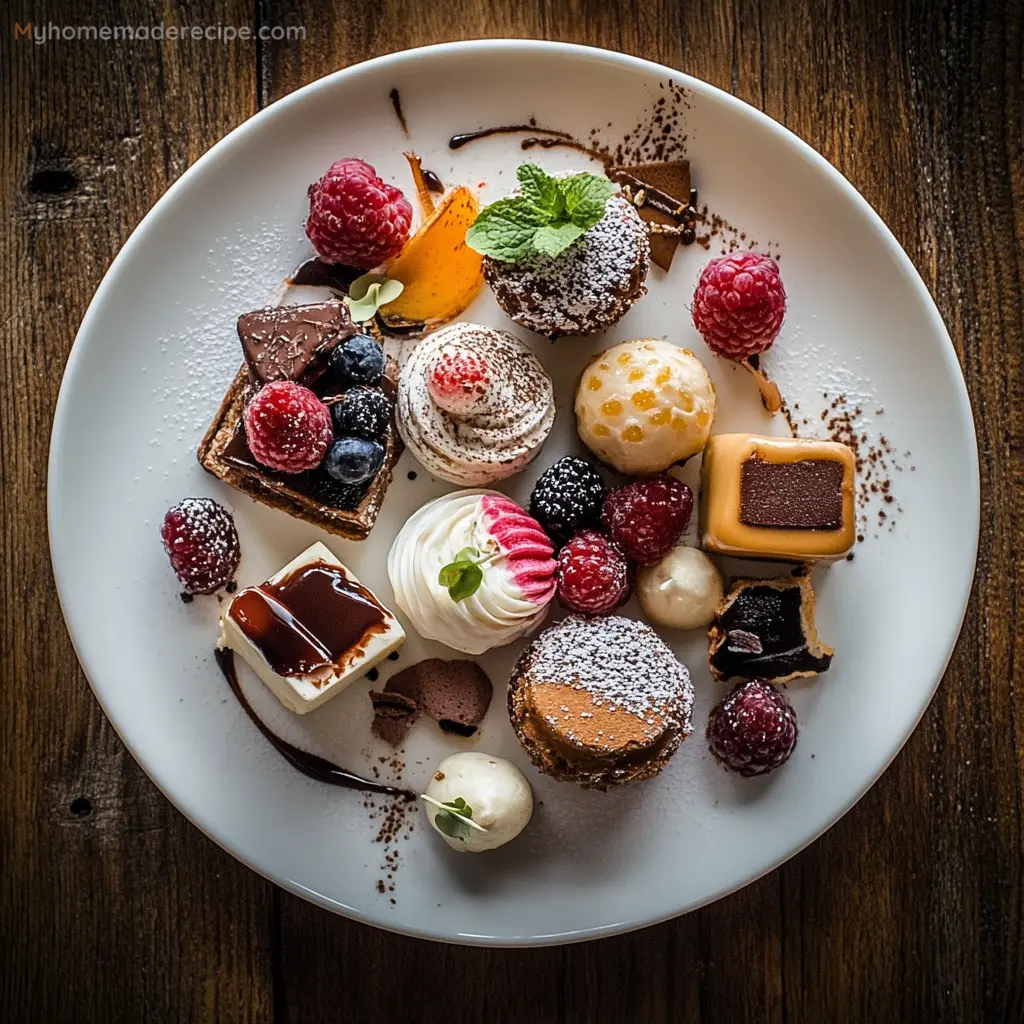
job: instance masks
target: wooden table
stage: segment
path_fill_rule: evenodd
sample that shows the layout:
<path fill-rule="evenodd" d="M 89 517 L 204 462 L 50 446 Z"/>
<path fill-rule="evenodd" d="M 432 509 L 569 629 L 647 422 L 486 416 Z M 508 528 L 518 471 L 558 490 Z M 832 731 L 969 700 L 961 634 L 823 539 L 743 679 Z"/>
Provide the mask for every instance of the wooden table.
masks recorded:
<path fill-rule="evenodd" d="M 137 0 L 47 5 L 16 12 L 35 23 L 304 25 L 306 42 L 31 42 L 14 36 L 12 10 L 0 35 L 3 93 L 0 441 L 3 540 L 0 831 L 0 1019 L 7 1021 L 567 1021 L 1024 1021 L 1023 688 L 1013 689 L 1024 651 L 1016 626 L 1017 592 L 1024 580 L 1024 469 L 1022 57 L 1024 6 L 1017 0 L 876 0 L 607 0 L 397 0 L 275 3 L 165 4 L 160 14 Z M 318 76 L 369 57 L 425 43 L 484 36 L 540 37 L 606 46 L 675 66 L 738 95 L 788 126 L 831 160 L 873 204 L 909 253 L 937 300 L 964 367 L 979 430 L 984 504 L 977 588 L 945 682 L 904 752 L 860 804 L 810 849 L 764 879 L 698 913 L 645 931 L 582 946 L 531 951 L 476 951 L 405 939 L 347 922 L 275 888 L 208 841 L 164 799 L 126 752 L 92 696 L 64 629 L 49 568 L 44 501 L 49 427 L 68 349 L 96 285 L 128 234 L 174 179 L 220 137 L 260 108 Z"/>

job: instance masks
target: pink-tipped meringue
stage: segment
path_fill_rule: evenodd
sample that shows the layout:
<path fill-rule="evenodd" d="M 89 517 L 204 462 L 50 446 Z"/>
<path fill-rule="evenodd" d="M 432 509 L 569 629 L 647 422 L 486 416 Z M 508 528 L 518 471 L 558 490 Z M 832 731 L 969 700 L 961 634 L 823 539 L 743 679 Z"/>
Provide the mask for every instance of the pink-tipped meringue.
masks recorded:
<path fill-rule="evenodd" d="M 531 632 L 543 621 L 555 592 L 555 565 L 553 546 L 539 524 L 511 499 L 495 491 L 475 489 L 455 492 L 432 501 L 411 516 L 395 540 L 388 557 L 388 570 L 398 606 L 421 636 L 438 641 L 467 654 L 478 655 L 493 647 L 503 646 Z M 483 580 L 474 594 L 458 602 L 439 581 L 440 571 L 467 547 L 480 553 Z"/>

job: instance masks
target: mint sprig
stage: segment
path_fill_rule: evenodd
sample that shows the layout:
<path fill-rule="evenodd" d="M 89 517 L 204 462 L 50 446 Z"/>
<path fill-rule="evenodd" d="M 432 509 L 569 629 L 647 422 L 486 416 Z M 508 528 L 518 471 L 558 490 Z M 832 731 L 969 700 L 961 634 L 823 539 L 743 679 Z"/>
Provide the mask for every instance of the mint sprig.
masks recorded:
<path fill-rule="evenodd" d="M 447 589 L 452 600 L 458 603 L 472 596 L 479 588 L 483 580 L 482 567 L 497 557 L 499 552 L 484 554 L 475 548 L 467 547 L 458 552 L 453 561 L 443 567 L 440 571 L 438 579 L 439 584 Z"/>
<path fill-rule="evenodd" d="M 602 219 L 607 201 L 615 193 L 615 186 L 606 177 L 583 173 L 564 178 L 551 177 L 535 164 L 525 163 L 516 170 L 520 186 L 517 194 L 493 203 L 481 210 L 466 236 L 467 244 L 477 252 L 503 262 L 514 262 L 535 254 L 556 257 Z"/>

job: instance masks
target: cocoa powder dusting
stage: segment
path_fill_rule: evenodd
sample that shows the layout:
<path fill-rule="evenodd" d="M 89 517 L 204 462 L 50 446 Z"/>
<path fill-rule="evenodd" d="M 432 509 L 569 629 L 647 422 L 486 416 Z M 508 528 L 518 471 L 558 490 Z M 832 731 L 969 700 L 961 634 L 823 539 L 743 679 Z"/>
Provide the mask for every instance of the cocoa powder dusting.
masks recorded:
<path fill-rule="evenodd" d="M 395 892 L 395 875 L 402 862 L 398 842 L 408 840 L 415 829 L 414 802 L 384 798 L 368 794 L 363 803 L 371 822 L 379 823 L 374 842 L 384 846 L 379 867 L 381 874 L 376 883 L 376 891 L 382 895 Z M 400 751 L 391 756 L 378 759 L 386 765 L 394 779 L 401 781 L 405 767 Z M 391 898 L 390 903 L 395 904 L 395 899 Z"/>

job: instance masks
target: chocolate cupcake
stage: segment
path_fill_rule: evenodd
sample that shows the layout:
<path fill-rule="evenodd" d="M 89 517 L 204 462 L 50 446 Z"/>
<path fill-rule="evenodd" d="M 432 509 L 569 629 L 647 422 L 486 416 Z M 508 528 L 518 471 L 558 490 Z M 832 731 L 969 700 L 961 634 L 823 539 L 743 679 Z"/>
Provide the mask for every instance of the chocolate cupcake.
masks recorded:
<path fill-rule="evenodd" d="M 515 322 L 532 331 L 551 337 L 590 334 L 614 325 L 647 290 L 644 283 L 650 266 L 650 246 L 647 229 L 634 207 L 618 193 L 607 200 L 603 217 L 559 255 L 553 257 L 538 252 L 511 262 L 484 257 L 484 277 L 504 312 Z"/>
<path fill-rule="evenodd" d="M 542 633 L 521 655 L 512 673 L 508 700 L 511 725 L 537 769 L 555 778 L 598 789 L 657 776 L 691 730 L 693 692 L 688 671 L 648 625 L 618 615 L 592 619 L 572 615 Z"/>

